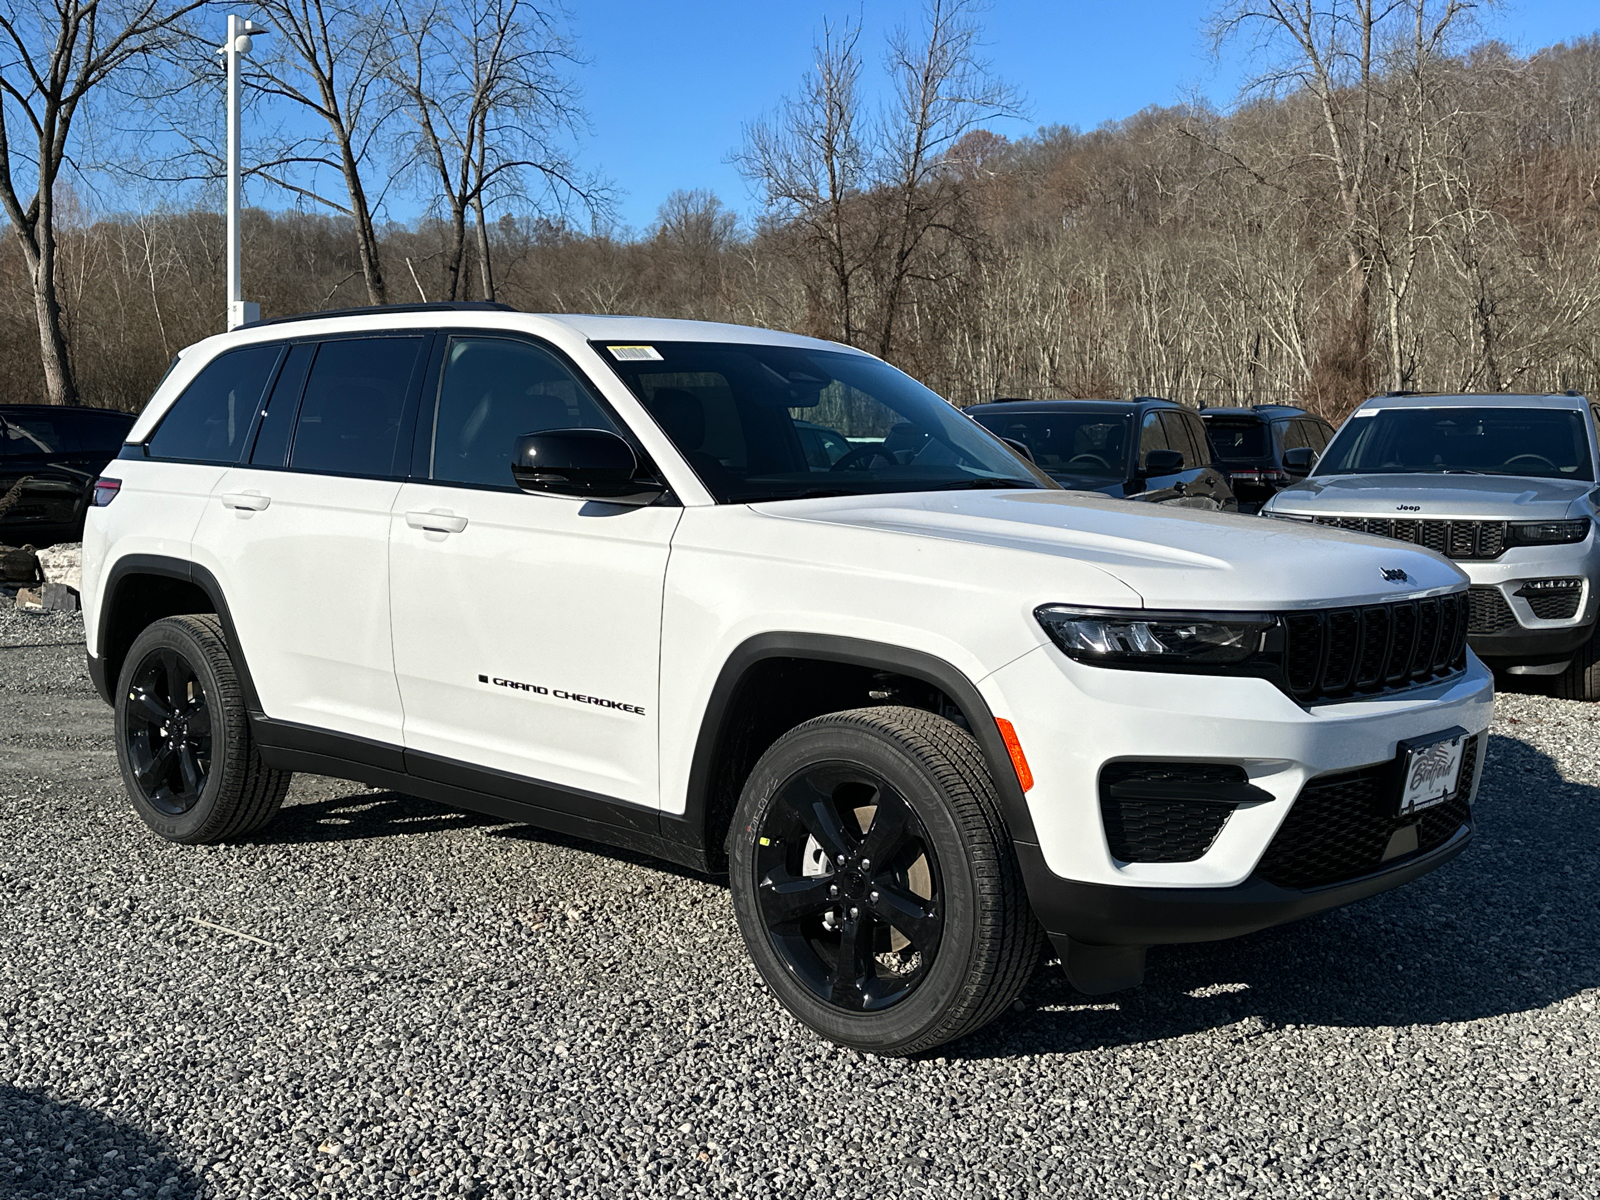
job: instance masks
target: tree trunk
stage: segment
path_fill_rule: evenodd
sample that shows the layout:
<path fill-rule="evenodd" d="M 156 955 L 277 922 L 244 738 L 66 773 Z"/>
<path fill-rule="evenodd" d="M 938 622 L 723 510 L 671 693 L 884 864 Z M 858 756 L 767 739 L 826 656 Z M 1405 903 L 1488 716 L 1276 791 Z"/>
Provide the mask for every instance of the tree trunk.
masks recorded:
<path fill-rule="evenodd" d="M 52 205 L 45 191 L 41 189 L 39 213 L 32 230 L 26 236 L 19 229 L 18 236 L 30 274 L 40 340 L 41 362 L 45 383 L 45 401 L 50 404 L 76 404 L 79 399 L 72 371 L 55 274 L 55 244 Z"/>
<path fill-rule="evenodd" d="M 384 305 L 389 303 L 378 250 L 378 238 L 361 182 L 358 167 L 348 140 L 343 138 L 340 142 L 343 171 L 351 203 L 351 212 L 355 220 L 359 258 L 371 305 Z"/>
<path fill-rule="evenodd" d="M 474 199 L 480 274 L 484 299 L 491 302 L 496 301 L 496 295 L 493 275 L 490 244 L 481 195 Z"/>

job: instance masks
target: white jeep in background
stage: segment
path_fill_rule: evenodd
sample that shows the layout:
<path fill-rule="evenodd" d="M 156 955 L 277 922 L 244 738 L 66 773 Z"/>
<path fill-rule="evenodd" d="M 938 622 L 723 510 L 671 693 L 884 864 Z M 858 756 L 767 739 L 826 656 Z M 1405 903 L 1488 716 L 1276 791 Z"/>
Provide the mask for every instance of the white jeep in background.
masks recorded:
<path fill-rule="evenodd" d="M 324 314 L 257 324 L 191 346 L 165 378 L 98 486 L 84 540 L 89 669 L 115 713 L 117 749 L 133 806 L 158 835 L 189 844 L 245 837 L 271 820 L 296 769 L 355 780 L 728 873 L 734 911 L 756 968 L 790 1011 L 829 1039 L 879 1053 L 910 1054 L 972 1032 L 1010 1005 L 1051 939 L 1073 984 L 1093 994 L 1139 983 L 1148 945 L 1230 937 L 1343 904 L 1417 878 L 1463 850 L 1491 707 L 1491 676 L 1466 648 L 1466 578 L 1447 561 L 1415 547 L 1295 524 L 1126 503 L 1062 489 L 941 398 L 885 363 L 845 346 L 758 329 L 667 320 L 528 315 L 482 304 Z"/>

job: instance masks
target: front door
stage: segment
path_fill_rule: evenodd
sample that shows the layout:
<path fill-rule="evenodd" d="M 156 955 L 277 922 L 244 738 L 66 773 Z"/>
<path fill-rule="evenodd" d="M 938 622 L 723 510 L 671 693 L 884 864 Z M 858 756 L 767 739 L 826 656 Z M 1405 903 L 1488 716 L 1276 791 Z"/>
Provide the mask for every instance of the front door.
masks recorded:
<path fill-rule="evenodd" d="M 408 770 L 446 781 L 493 787 L 492 776 L 462 774 L 462 765 L 506 776 L 504 795 L 521 796 L 515 782 L 525 780 L 657 808 L 659 633 L 667 555 L 680 507 L 632 507 L 520 492 L 511 476 L 513 441 L 520 434 L 563 428 L 605 428 L 628 436 L 569 362 L 532 339 L 484 334 L 449 339 L 433 412 L 424 404 L 416 477 L 401 488 L 390 526 L 391 598 L 396 666 L 403 706 Z"/>

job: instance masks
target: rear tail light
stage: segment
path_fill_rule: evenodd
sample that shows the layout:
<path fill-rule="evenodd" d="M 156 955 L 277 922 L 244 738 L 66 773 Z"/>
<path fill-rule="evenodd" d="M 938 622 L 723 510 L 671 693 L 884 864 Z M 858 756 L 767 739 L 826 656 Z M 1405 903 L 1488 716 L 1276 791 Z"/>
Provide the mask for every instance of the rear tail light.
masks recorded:
<path fill-rule="evenodd" d="M 116 479 L 103 477 L 96 480 L 93 486 L 92 504 L 96 507 L 104 507 L 109 505 L 117 496 L 122 485 L 120 480 Z"/>

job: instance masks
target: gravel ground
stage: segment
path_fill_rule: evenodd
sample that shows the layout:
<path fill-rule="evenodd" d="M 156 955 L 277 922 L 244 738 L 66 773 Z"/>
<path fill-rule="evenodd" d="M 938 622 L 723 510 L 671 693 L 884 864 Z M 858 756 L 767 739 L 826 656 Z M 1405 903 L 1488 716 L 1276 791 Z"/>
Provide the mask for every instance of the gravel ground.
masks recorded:
<path fill-rule="evenodd" d="M 248 845 L 180 849 L 149 836 L 122 799 L 107 715 L 82 669 L 80 617 L 0 613 L 0 1197 L 607 1196 L 875 1197 L 928 1196 L 1592 1197 L 1600 1193 L 1600 945 L 1596 853 L 1600 821 L 1600 709 L 1529 695 L 1501 696 L 1479 806 L 1479 841 L 1462 859 L 1406 889 L 1301 924 L 1222 944 L 1152 950 L 1148 983 L 1109 1002 L 1085 1003 L 1053 968 L 1040 972 L 1015 1013 L 936 1058 L 879 1061 L 825 1045 L 776 1008 L 747 966 L 722 885 L 657 863 L 336 781 L 300 776 L 277 825 Z"/>

